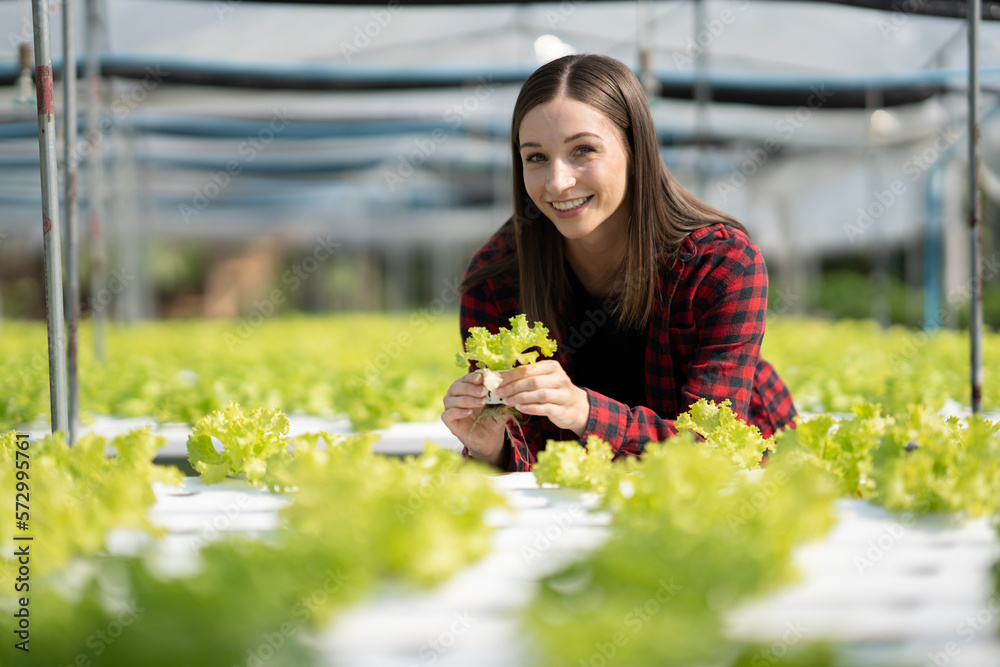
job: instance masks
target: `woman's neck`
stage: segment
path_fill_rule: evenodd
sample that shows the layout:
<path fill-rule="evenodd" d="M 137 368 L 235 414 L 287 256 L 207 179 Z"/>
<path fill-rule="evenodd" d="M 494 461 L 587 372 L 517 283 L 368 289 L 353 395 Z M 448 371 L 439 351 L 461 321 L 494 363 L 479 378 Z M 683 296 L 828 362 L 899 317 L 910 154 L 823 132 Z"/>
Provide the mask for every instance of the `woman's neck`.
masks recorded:
<path fill-rule="evenodd" d="M 587 292 L 595 296 L 604 296 L 611 293 L 615 276 L 625 256 L 626 244 L 624 235 L 618 235 L 615 240 L 564 239 L 564 252 L 568 262 Z"/>

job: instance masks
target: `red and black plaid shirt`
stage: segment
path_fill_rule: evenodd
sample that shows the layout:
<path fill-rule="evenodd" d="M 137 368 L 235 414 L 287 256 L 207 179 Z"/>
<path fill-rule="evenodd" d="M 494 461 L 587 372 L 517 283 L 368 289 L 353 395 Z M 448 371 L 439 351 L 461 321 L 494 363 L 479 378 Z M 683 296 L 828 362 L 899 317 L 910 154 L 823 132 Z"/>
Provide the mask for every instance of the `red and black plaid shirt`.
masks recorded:
<path fill-rule="evenodd" d="M 717 402 L 729 399 L 731 408 L 748 423 L 757 426 L 765 438 L 791 423 L 796 414 L 790 393 L 771 365 L 758 356 L 765 327 L 768 282 L 765 265 L 757 247 L 744 233 L 719 223 L 691 232 L 679 247 L 676 264 L 660 263 L 659 292 L 647 333 L 645 384 L 646 405 L 629 406 L 586 388 L 591 410 L 583 436 L 556 427 L 545 417 L 528 417 L 519 429 L 511 424 L 509 471 L 529 471 L 548 439 L 585 441 L 591 433 L 608 441 L 616 455 L 641 455 L 646 442 L 661 441 L 677 433 L 672 421 L 701 397 Z M 509 325 L 509 318 L 519 313 L 518 292 L 512 281 L 492 278 L 470 289 L 461 298 L 460 325 L 464 341 L 470 327 L 484 326 L 494 333 Z M 513 236 L 502 229 L 473 255 L 469 271 L 516 253 Z M 556 355 L 570 378 L 574 379 L 572 356 L 564 351 Z"/>

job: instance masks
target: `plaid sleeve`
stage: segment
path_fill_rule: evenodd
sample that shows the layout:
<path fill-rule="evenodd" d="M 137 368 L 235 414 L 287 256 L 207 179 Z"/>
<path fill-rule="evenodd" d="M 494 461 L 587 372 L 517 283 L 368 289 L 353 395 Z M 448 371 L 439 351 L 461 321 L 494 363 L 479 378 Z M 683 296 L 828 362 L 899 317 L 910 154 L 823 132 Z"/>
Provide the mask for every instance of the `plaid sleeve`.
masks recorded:
<path fill-rule="evenodd" d="M 664 420 L 651 409 L 646 407 L 630 407 L 620 402 L 586 388 L 590 406 L 590 414 L 588 422 L 580 439 L 582 444 L 589 435 L 596 435 L 609 443 L 616 457 L 624 455 L 641 456 L 647 442 L 662 442 L 677 433 L 672 421 Z"/>
<path fill-rule="evenodd" d="M 730 232 L 709 245 L 696 260 L 696 268 L 693 273 L 691 305 L 695 323 L 696 347 L 687 368 L 687 381 L 681 389 L 681 405 L 689 405 L 702 398 L 721 403 L 728 398 L 732 410 L 747 421 L 755 375 L 758 368 L 760 345 L 764 334 L 768 284 L 764 261 L 756 247 L 742 233 Z"/>
<path fill-rule="evenodd" d="M 758 426 L 763 437 L 768 438 L 781 429 L 795 427 L 794 419 L 798 413 L 794 405 L 790 392 L 771 364 L 763 359 L 759 359 L 754 382 L 754 389 L 749 408 L 750 422 Z"/>

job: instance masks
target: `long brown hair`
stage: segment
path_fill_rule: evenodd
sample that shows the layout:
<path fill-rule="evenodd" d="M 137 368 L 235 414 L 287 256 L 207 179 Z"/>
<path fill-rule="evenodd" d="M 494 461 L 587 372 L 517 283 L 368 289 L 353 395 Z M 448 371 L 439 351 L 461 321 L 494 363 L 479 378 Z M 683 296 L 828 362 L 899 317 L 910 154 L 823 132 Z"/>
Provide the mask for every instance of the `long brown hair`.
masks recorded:
<path fill-rule="evenodd" d="M 539 320 L 551 327 L 557 326 L 571 289 L 565 272 L 562 236 L 533 203 L 525 189 L 519 145 L 519 128 L 527 112 L 560 96 L 583 102 L 605 115 L 619 130 L 630 164 L 631 215 L 627 229 L 628 236 L 624 258 L 615 275 L 613 288 L 617 306 L 615 314 L 621 326 L 634 329 L 646 327 L 652 315 L 657 286 L 658 261 L 665 256 L 671 262 L 681 242 L 691 231 L 720 222 L 747 232 L 739 222 L 695 197 L 670 174 L 663 161 L 652 117 L 642 87 L 633 72 L 619 60 L 600 55 L 584 54 L 561 57 L 538 68 L 523 84 L 513 110 L 511 137 L 513 173 L 513 216 L 502 229 L 512 226 L 516 244 L 516 257 L 473 271 L 462 284 L 467 289 L 489 278 L 517 271 L 521 308 L 530 322 Z"/>

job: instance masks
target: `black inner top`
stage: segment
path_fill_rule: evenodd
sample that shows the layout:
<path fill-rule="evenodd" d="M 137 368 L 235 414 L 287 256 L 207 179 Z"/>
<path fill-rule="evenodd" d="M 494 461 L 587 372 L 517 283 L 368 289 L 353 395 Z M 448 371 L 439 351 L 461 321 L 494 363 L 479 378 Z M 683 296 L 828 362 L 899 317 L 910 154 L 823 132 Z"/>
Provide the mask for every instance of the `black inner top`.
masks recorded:
<path fill-rule="evenodd" d="M 645 405 L 645 368 L 646 330 L 636 331 L 622 329 L 608 307 L 612 303 L 602 297 L 590 295 L 567 262 L 565 266 L 570 286 L 570 302 L 565 321 L 567 335 L 562 347 L 571 354 L 575 385 L 595 391 L 632 407 Z"/>

